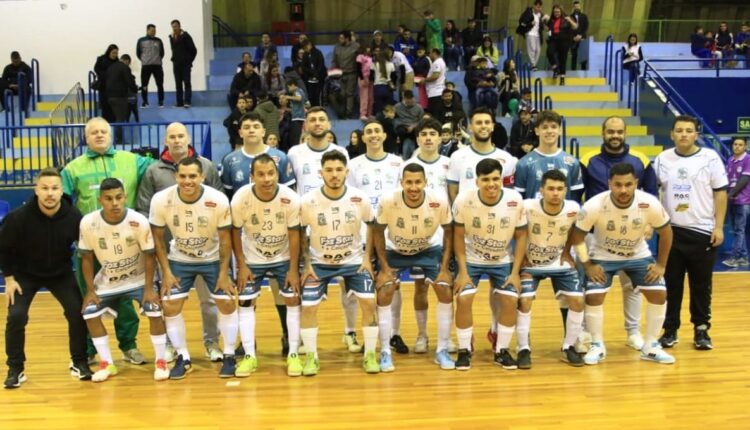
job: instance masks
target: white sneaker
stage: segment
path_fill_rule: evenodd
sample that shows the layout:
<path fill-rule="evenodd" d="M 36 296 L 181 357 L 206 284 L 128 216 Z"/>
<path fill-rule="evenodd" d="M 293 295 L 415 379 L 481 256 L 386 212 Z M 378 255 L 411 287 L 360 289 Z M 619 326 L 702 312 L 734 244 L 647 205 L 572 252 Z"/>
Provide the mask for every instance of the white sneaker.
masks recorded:
<path fill-rule="evenodd" d="M 111 376 L 117 375 L 118 370 L 114 364 L 109 363 L 105 361 L 100 362 L 98 370 L 92 375 L 92 382 L 102 382 L 107 380 Z"/>
<path fill-rule="evenodd" d="M 167 344 L 166 346 L 165 355 L 165 361 L 168 363 L 174 362 L 178 354 L 177 354 L 175 349 L 174 348 L 171 344 Z"/>
<path fill-rule="evenodd" d="M 583 360 L 586 365 L 597 365 L 606 358 L 606 349 L 603 343 L 596 342 L 592 342 L 591 347 L 585 355 L 584 354 Z"/>
<path fill-rule="evenodd" d="M 429 340 L 427 336 L 425 335 L 419 335 L 416 340 L 413 351 L 420 354 L 427 353 L 429 348 Z"/>
<path fill-rule="evenodd" d="M 592 339 L 591 334 L 583 330 L 579 335 L 574 345 L 575 351 L 581 354 L 587 353 L 591 347 Z"/>
<path fill-rule="evenodd" d="M 212 362 L 218 362 L 222 361 L 224 356 L 223 355 L 222 351 L 214 344 L 209 344 L 211 345 L 206 346 L 206 357 Z"/>
<path fill-rule="evenodd" d="M 644 346 L 644 340 L 641 334 L 638 332 L 628 336 L 628 339 L 626 345 L 631 348 L 640 351 Z"/>
<path fill-rule="evenodd" d="M 457 346 L 451 338 L 448 343 L 447 348 L 446 348 L 449 353 L 456 353 L 458 349 Z"/>
<path fill-rule="evenodd" d="M 664 351 L 661 346 L 659 342 L 653 342 L 649 348 L 644 347 L 641 351 L 641 360 L 652 361 L 663 364 L 674 364 L 676 360 L 674 357 Z"/>
<path fill-rule="evenodd" d="M 154 375 L 153 377 L 155 381 L 161 381 L 169 379 L 170 372 L 166 360 L 156 360 L 155 365 Z"/>

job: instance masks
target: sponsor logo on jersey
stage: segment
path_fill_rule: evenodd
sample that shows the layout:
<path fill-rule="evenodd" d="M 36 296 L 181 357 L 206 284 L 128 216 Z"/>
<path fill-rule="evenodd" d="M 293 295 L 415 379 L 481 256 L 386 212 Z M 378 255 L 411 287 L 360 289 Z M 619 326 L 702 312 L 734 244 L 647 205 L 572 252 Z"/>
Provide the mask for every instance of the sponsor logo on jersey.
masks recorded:
<path fill-rule="evenodd" d="M 687 203 L 682 203 L 678 204 L 675 210 L 677 211 L 675 212 L 684 212 L 688 210 L 689 208 L 689 204 Z"/>
<path fill-rule="evenodd" d="M 213 208 L 217 206 L 218 205 L 214 202 L 210 201 L 207 201 L 204 203 L 206 207 Z"/>
<path fill-rule="evenodd" d="M 431 202 L 430 204 L 429 202 L 429 207 L 432 208 L 438 208 L 440 207 L 440 203 L 436 202 Z"/>
<path fill-rule="evenodd" d="M 677 171 L 678 175 L 678 179 L 679 179 L 683 180 L 688 179 L 688 172 L 686 168 L 682 167 L 677 169 L 679 170 Z"/>
<path fill-rule="evenodd" d="M 535 234 L 541 234 L 541 228 L 540 224 L 536 223 L 534 223 L 532 227 L 532 233 Z"/>
<path fill-rule="evenodd" d="M 640 209 L 644 209 L 649 208 L 649 204 L 647 203 L 639 203 L 638 206 Z"/>
<path fill-rule="evenodd" d="M 130 220 L 129 225 L 132 227 L 136 228 L 140 226 L 140 224 L 136 221 L 131 221 Z"/>
<path fill-rule="evenodd" d="M 107 248 L 107 244 L 105 239 L 103 238 L 99 238 L 98 243 L 99 248 L 103 250 L 106 250 Z"/>
<path fill-rule="evenodd" d="M 510 222 L 510 217 L 502 217 L 500 220 L 500 227 L 502 228 L 506 228 L 509 226 Z"/>
<path fill-rule="evenodd" d="M 325 214 L 321 213 L 319 213 L 317 219 L 317 224 L 320 226 L 327 225 Z"/>
<path fill-rule="evenodd" d="M 481 228 L 481 221 L 479 217 L 473 217 L 472 223 L 472 227 L 477 228 Z"/>
<path fill-rule="evenodd" d="M 198 226 L 204 228 L 208 226 L 208 217 L 203 216 L 199 216 L 198 219 Z"/>
<path fill-rule="evenodd" d="M 136 244 L 136 240 L 134 237 L 130 236 L 129 236 L 125 239 L 127 247 L 128 246 L 133 246 Z"/>
<path fill-rule="evenodd" d="M 173 226 L 178 227 L 179 227 L 180 223 L 179 216 L 177 215 L 173 215 Z"/>
<path fill-rule="evenodd" d="M 507 207 L 516 207 L 518 206 L 518 202 L 514 201 L 510 201 L 508 202 L 507 203 Z"/>
<path fill-rule="evenodd" d="M 280 224 L 284 222 L 284 213 L 282 212 L 277 212 L 275 215 L 277 224 Z"/>
<path fill-rule="evenodd" d="M 351 197 L 350 200 L 351 202 L 355 203 L 359 203 L 363 200 L 359 197 Z"/>
<path fill-rule="evenodd" d="M 259 220 L 256 214 L 252 214 L 251 217 L 251 224 L 254 225 L 259 225 Z"/>
<path fill-rule="evenodd" d="M 282 204 L 288 204 L 290 203 L 290 199 L 282 197 L 280 200 Z"/>
<path fill-rule="evenodd" d="M 398 217 L 397 219 L 396 226 L 399 228 L 405 228 L 405 222 L 403 218 L 402 217 Z"/>
<path fill-rule="evenodd" d="M 354 212 L 352 211 L 346 211 L 345 214 L 345 222 L 347 223 L 351 223 L 355 222 L 356 218 Z"/>
<path fill-rule="evenodd" d="M 577 214 L 577 212 L 573 211 L 567 213 L 567 217 L 575 217 Z"/>
<path fill-rule="evenodd" d="M 424 219 L 424 223 L 425 227 L 430 228 L 433 226 L 434 222 L 432 217 L 429 217 Z"/>
<path fill-rule="evenodd" d="M 115 239 L 119 239 L 120 235 L 118 232 L 113 232 L 112 234 L 112 238 Z"/>

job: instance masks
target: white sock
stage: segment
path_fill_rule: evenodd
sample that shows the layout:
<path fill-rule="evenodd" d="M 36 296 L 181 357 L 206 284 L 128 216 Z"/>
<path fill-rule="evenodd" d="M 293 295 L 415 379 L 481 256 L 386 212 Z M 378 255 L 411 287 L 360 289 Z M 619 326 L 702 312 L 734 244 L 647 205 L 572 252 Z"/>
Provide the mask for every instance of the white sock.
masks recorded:
<path fill-rule="evenodd" d="M 220 333 L 223 339 L 223 354 L 228 355 L 234 355 L 237 334 L 239 322 L 238 321 L 238 311 L 236 310 L 229 314 L 224 314 L 220 312 L 217 313 L 217 322 Z"/>
<path fill-rule="evenodd" d="M 471 340 L 473 332 L 473 327 L 469 327 L 464 329 L 456 328 L 456 333 L 458 341 L 459 349 L 464 349 L 469 350 L 471 347 Z"/>
<path fill-rule="evenodd" d="M 255 356 L 255 341 L 256 319 L 255 309 L 253 305 L 249 307 L 239 307 L 238 322 L 241 342 L 246 355 Z"/>
<path fill-rule="evenodd" d="M 392 316 L 391 305 L 386 306 L 378 306 L 378 316 L 379 336 L 381 344 L 381 352 L 391 352 L 390 341 L 392 330 Z"/>
<path fill-rule="evenodd" d="M 357 300 L 352 296 L 347 296 L 344 284 L 340 282 L 339 284 L 340 288 L 340 292 L 341 302 L 345 317 L 345 333 L 355 332 L 356 330 L 358 306 Z"/>
<path fill-rule="evenodd" d="M 496 352 L 500 352 L 500 350 L 504 349 L 508 349 L 514 332 L 515 332 L 515 326 L 506 326 L 498 323 L 498 337 L 496 345 Z"/>
<path fill-rule="evenodd" d="M 529 340 L 530 327 L 531 317 L 531 311 L 524 313 L 518 310 L 517 315 L 516 331 L 517 339 L 517 350 L 530 349 Z M 498 338 L 498 346 L 500 344 Z"/>
<path fill-rule="evenodd" d="M 418 330 L 418 335 L 421 336 L 427 337 L 427 330 L 428 310 L 415 310 L 415 313 Z"/>
<path fill-rule="evenodd" d="M 155 354 L 155 360 L 161 360 L 165 359 L 167 338 L 166 334 L 159 335 L 150 335 Z"/>
<path fill-rule="evenodd" d="M 592 337 L 592 342 L 603 343 L 603 306 L 601 305 L 596 306 L 590 305 L 585 305 L 585 318 L 587 330 L 588 330 Z"/>
<path fill-rule="evenodd" d="M 113 364 L 113 360 L 111 352 L 109 345 L 108 335 L 105 335 L 101 337 L 92 337 L 92 341 L 94 345 L 99 356 L 100 360 L 108 363 Z"/>
<path fill-rule="evenodd" d="M 317 341 L 318 327 L 312 328 L 304 328 L 300 330 L 300 335 L 305 346 L 308 354 L 313 353 L 315 358 L 318 358 L 317 345 Z"/>
<path fill-rule="evenodd" d="M 287 306 L 287 312 L 286 319 L 288 332 L 289 354 L 298 354 L 300 331 L 300 306 Z"/>
<path fill-rule="evenodd" d="M 447 349 L 450 341 L 451 328 L 453 321 L 453 308 L 452 303 L 444 303 L 438 302 L 436 311 L 438 331 L 437 346 L 437 352 Z"/>
<path fill-rule="evenodd" d="M 492 317 L 491 322 L 492 320 L 490 329 L 492 333 L 497 333 L 498 328 L 498 324 L 496 318 L 497 318 L 497 314 L 499 310 L 499 305 L 500 304 L 496 303 L 494 293 L 491 291 L 489 295 L 489 303 Z"/>
<path fill-rule="evenodd" d="M 665 318 L 666 304 L 657 304 L 647 303 L 646 308 L 646 331 L 645 344 L 649 349 L 653 343 L 656 342 L 661 331 Z"/>
<path fill-rule="evenodd" d="M 566 322 L 566 330 L 565 337 L 563 345 L 563 349 L 573 346 L 582 330 L 582 324 L 584 317 L 584 312 L 576 312 L 568 309 L 568 311 Z"/>
<path fill-rule="evenodd" d="M 187 348 L 186 341 L 186 332 L 184 319 L 181 313 L 171 317 L 164 316 L 167 334 L 172 345 L 179 355 L 182 355 L 183 360 L 190 360 L 190 355 Z"/>
<path fill-rule="evenodd" d="M 363 330 L 364 344 L 364 352 L 367 353 L 371 351 L 375 351 L 378 338 L 379 326 L 366 326 L 361 330 Z"/>
<path fill-rule="evenodd" d="M 391 305 L 392 313 L 392 335 L 400 335 L 401 312 L 402 310 L 402 295 L 400 289 L 395 291 L 393 297 Z"/>

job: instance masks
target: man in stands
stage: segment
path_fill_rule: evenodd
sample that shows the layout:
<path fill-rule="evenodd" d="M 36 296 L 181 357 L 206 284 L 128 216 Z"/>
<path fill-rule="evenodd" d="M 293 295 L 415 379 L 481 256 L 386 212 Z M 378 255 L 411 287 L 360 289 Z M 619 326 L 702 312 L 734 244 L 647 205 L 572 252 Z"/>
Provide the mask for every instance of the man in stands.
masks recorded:
<path fill-rule="evenodd" d="M 332 66 L 342 70 L 342 89 L 346 102 L 346 106 L 345 110 L 347 118 L 358 118 L 354 102 L 357 84 L 356 62 L 356 58 L 359 48 L 359 44 L 352 40 L 351 32 L 347 30 L 340 32 L 338 39 L 340 43 L 334 48 Z"/>
<path fill-rule="evenodd" d="M 445 62 L 441 57 L 441 50 L 437 48 L 433 48 L 430 52 L 430 58 L 432 62 L 429 72 L 429 75 L 425 78 L 424 83 L 426 89 L 428 100 L 428 104 L 427 111 L 433 115 L 437 115 L 438 109 L 441 102 L 441 97 L 445 88 L 446 74 L 447 68 Z"/>
<path fill-rule="evenodd" d="M 171 22 L 172 32 L 169 37 L 172 54 L 171 60 L 173 64 L 173 70 L 176 87 L 176 107 L 181 107 L 190 108 L 192 99 L 191 72 L 192 65 L 197 55 L 197 50 L 191 36 L 186 32 L 181 29 L 180 21 L 175 19 Z"/>
<path fill-rule="evenodd" d="M 147 29 L 146 36 L 140 38 L 137 42 L 136 55 L 142 63 L 141 69 L 142 105 L 145 108 L 149 106 L 148 99 L 148 86 L 150 78 L 153 74 L 156 83 L 158 94 L 158 103 L 159 107 L 164 107 L 164 102 L 163 73 L 162 60 L 164 56 L 164 46 L 162 40 L 156 36 L 156 28 L 154 24 L 148 24 Z"/>
<path fill-rule="evenodd" d="M 272 44 L 271 39 L 270 33 L 265 32 L 261 34 L 261 41 L 256 47 L 254 52 L 253 61 L 256 65 L 260 65 L 261 61 L 266 58 L 269 52 L 277 52 L 276 46 Z"/>
<path fill-rule="evenodd" d="M 395 105 L 395 115 L 394 124 L 396 132 L 401 142 L 402 147 L 401 152 L 404 158 L 410 158 L 415 149 L 415 130 L 424 115 L 424 110 L 417 102 L 411 89 L 403 92 L 403 100 Z"/>

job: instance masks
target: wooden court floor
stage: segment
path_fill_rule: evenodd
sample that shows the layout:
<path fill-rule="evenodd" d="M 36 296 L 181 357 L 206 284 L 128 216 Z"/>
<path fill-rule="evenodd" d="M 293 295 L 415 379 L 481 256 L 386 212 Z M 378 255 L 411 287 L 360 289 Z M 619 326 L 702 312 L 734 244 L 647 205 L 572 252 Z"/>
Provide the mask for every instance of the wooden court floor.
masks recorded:
<path fill-rule="evenodd" d="M 543 284 L 532 317 L 533 370 L 506 371 L 492 364 L 489 344 L 484 338 L 489 319 L 485 287 L 475 302 L 476 347 L 473 367 L 469 372 L 441 371 L 432 361 L 432 355 L 395 356 L 395 373 L 365 376 L 360 367 L 360 355 L 346 352 L 341 345 L 342 318 L 337 291 L 321 307 L 321 373 L 315 378 L 288 378 L 285 373 L 285 363 L 279 353 L 280 328 L 270 295 L 265 290 L 258 307 L 259 372 L 246 379 L 218 379 L 218 365 L 203 358 L 197 301 L 194 296 L 186 305 L 189 341 L 196 370 L 183 381 L 153 382 L 153 365 L 137 366 L 117 362 L 121 373 L 106 383 L 79 382 L 68 375 L 66 328 L 61 309 L 49 294 L 41 294 L 34 302 L 27 331 L 27 382 L 20 389 L 0 391 L 0 429 L 130 429 L 141 428 L 216 429 L 220 428 L 265 429 L 286 428 L 309 429 L 388 429 L 405 428 L 496 429 L 571 428 L 600 429 L 750 429 L 750 277 L 746 274 L 716 274 L 714 283 L 713 352 L 694 351 L 686 299 L 680 342 L 672 351 L 678 362 L 670 366 L 641 361 L 637 353 L 625 346 L 619 287 L 613 289 L 606 301 L 605 332 L 608 349 L 607 361 L 595 367 L 573 368 L 559 361 L 557 352 L 562 334 L 560 318 L 548 284 Z M 412 306 L 404 306 L 402 334 L 411 347 L 416 333 Z M 153 358 L 145 319 L 139 336 L 142 352 Z M 431 297 L 429 330 L 434 345 L 435 331 L 434 301 Z M 409 285 L 405 285 L 405 304 L 412 297 Z M 3 322 L 7 311 L 0 310 Z"/>

